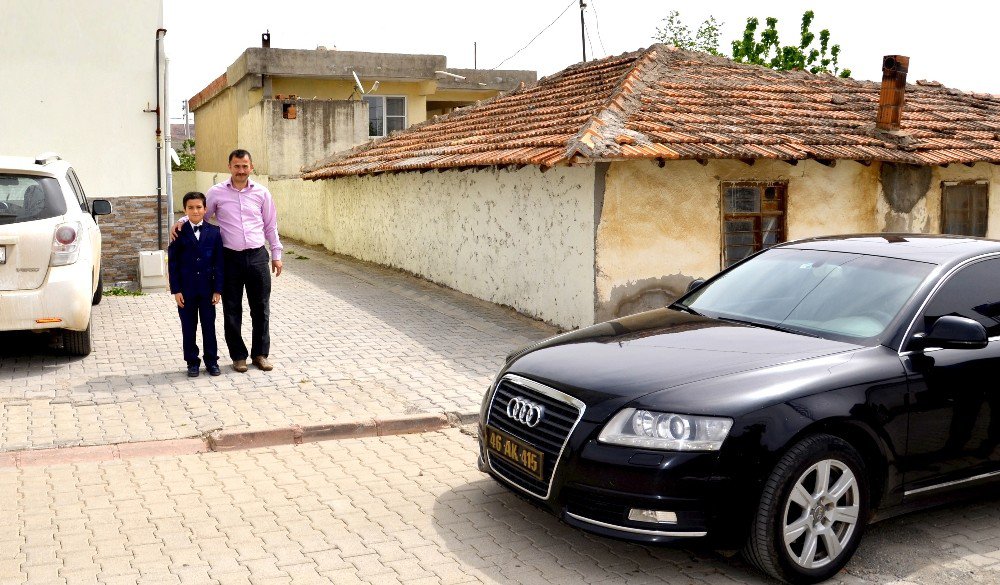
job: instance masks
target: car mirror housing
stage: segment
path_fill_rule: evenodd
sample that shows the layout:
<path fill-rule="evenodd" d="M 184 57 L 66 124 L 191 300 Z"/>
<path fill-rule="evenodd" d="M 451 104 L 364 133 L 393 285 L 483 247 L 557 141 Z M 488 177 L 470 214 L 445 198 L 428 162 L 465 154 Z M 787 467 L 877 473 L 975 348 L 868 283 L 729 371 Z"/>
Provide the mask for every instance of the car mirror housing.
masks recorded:
<path fill-rule="evenodd" d="M 946 349 L 980 349 L 986 347 L 988 343 L 988 335 L 982 324 L 970 318 L 951 315 L 945 315 L 936 320 L 928 333 L 915 335 L 910 344 L 910 350 L 920 350 L 931 347 L 938 347 Z"/>
<path fill-rule="evenodd" d="M 696 278 L 691 281 L 687 286 L 685 293 L 686 294 L 691 292 L 702 286 L 706 281 L 705 279 L 701 278 Z"/>
<path fill-rule="evenodd" d="M 91 202 L 91 206 L 92 214 L 96 216 L 99 215 L 107 215 L 112 213 L 112 206 L 109 200 L 102 199 L 96 199 Z"/>

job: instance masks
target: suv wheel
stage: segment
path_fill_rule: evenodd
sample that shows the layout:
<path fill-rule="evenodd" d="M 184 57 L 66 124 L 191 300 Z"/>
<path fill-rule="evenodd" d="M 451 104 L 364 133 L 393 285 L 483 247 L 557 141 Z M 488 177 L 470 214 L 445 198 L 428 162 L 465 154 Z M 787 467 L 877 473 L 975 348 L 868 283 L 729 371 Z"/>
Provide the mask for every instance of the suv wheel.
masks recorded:
<path fill-rule="evenodd" d="M 63 344 L 65 352 L 70 355 L 81 356 L 86 356 L 90 354 L 92 349 L 92 319 L 84 331 L 63 330 Z"/>
<path fill-rule="evenodd" d="M 842 439 L 829 435 L 815 435 L 806 438 L 791 448 L 780 460 L 770 475 L 762 494 L 759 507 L 744 554 L 748 561 L 773 577 L 785 582 L 798 584 L 815 583 L 831 578 L 850 560 L 860 541 L 868 516 L 868 480 L 863 459 L 853 447 Z"/>

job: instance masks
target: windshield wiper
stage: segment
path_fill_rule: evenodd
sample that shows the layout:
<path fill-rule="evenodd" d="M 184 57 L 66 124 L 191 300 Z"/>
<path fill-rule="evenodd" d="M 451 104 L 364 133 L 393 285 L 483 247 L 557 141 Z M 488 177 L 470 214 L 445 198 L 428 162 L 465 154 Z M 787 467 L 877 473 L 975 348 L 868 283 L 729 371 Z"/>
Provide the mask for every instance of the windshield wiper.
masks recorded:
<path fill-rule="evenodd" d="M 676 310 L 684 311 L 697 316 L 704 316 L 703 314 L 692 308 L 688 306 L 684 305 L 676 304 L 677 303 L 667 306 L 670 308 Z"/>
<path fill-rule="evenodd" d="M 819 338 L 818 335 L 796 329 L 768 323 L 764 323 L 745 319 L 741 319 L 730 317 L 717 317 L 718 319 L 723 321 L 740 323 L 771 330 L 807 336 L 815 338 Z"/>

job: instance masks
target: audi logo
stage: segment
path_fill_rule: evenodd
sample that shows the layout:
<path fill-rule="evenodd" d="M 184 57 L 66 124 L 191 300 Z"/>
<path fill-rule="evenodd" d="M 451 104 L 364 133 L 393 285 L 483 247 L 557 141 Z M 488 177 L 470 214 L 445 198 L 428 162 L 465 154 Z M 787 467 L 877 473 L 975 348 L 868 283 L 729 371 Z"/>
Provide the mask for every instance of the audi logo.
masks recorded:
<path fill-rule="evenodd" d="M 511 419 L 532 428 L 536 427 L 541 422 L 544 412 L 544 407 L 521 397 L 514 397 L 508 403 L 506 410 L 507 416 Z"/>

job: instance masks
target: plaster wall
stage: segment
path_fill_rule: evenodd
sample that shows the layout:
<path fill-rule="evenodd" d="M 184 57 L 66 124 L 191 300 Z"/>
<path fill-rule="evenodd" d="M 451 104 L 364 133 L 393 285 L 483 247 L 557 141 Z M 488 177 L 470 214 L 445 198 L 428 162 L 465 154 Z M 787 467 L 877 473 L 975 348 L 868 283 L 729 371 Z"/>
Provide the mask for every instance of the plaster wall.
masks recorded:
<path fill-rule="evenodd" d="M 47 0 L 40 2 L 5 0 L 0 3 L 0 104 L 0 152 L 6 155 L 29 156 L 52 150 L 73 164 L 90 198 L 156 194 L 157 178 L 156 115 L 142 111 L 156 105 L 155 33 L 163 24 L 163 0 L 103 0 L 96 9 L 74 0 Z M 167 48 L 171 38 L 168 34 L 162 42 Z"/>
<path fill-rule="evenodd" d="M 918 199 L 908 214 L 893 210 L 880 188 L 876 213 L 879 231 L 895 231 L 925 233 L 941 233 L 941 212 L 942 182 L 987 181 L 989 206 L 986 238 L 1000 239 L 1000 166 L 986 163 L 979 163 L 970 168 L 964 165 L 935 166 L 931 168 L 931 177 L 927 193 Z"/>
<path fill-rule="evenodd" d="M 229 153 L 237 147 L 238 141 L 237 114 L 234 102 L 235 89 L 229 87 L 213 99 L 198 108 L 195 118 L 196 152 L 196 170 L 204 172 L 223 171 L 227 168 L 227 158 Z"/>
<path fill-rule="evenodd" d="M 283 107 L 287 100 L 265 100 L 261 105 L 264 128 L 264 143 L 262 147 L 267 149 L 269 165 L 265 168 L 258 168 L 259 172 L 275 177 L 297 177 L 303 165 L 323 159 L 333 153 L 345 150 L 368 140 L 368 118 L 366 105 L 361 101 L 288 100 L 296 109 L 296 118 L 288 119 L 283 117 Z"/>
<path fill-rule="evenodd" d="M 856 163 L 843 162 L 832 168 L 810 161 L 804 161 L 795 166 L 776 161 L 758 161 L 753 167 L 738 161 L 718 160 L 703 166 L 695 161 L 668 161 L 662 168 L 651 160 L 611 163 L 606 176 L 600 220 L 596 233 L 595 315 L 598 321 L 609 319 L 665 305 L 677 298 L 693 278 L 710 277 L 722 268 L 722 232 L 721 181 L 788 181 L 788 199 L 786 215 L 788 240 L 827 234 L 869 232 L 877 228 L 874 216 L 878 185 L 877 171 Z"/>
<path fill-rule="evenodd" d="M 594 171 L 592 167 L 554 168 L 543 174 L 536 166 L 515 170 L 494 170 L 391 174 L 313 182 L 290 179 L 270 181 L 278 209 L 281 234 L 325 247 L 332 251 L 404 270 L 489 301 L 508 306 L 522 312 L 569 329 L 593 323 L 594 234 Z"/>

